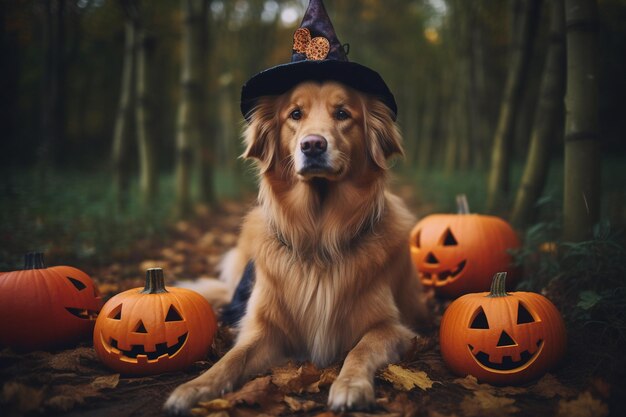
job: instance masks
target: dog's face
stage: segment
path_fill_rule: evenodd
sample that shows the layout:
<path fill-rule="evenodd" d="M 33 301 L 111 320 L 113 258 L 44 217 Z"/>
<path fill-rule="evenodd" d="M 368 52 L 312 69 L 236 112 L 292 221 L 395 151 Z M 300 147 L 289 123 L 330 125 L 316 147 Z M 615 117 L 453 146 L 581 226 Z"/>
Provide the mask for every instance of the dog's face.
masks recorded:
<path fill-rule="evenodd" d="M 303 82 L 282 96 L 261 99 L 251 119 L 246 135 L 247 149 L 243 156 L 259 159 L 262 174 L 273 171 L 287 177 L 303 181 L 321 178 L 331 181 L 339 181 L 350 176 L 361 176 L 370 171 L 381 171 L 387 168 L 386 161 L 392 155 L 402 153 L 399 134 L 389 110 L 382 102 L 336 82 Z"/>

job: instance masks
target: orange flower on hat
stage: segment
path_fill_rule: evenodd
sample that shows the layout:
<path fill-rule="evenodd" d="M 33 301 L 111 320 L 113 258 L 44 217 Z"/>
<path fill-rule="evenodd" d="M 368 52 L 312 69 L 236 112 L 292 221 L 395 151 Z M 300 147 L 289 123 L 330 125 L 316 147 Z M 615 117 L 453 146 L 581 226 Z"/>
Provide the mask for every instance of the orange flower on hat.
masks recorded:
<path fill-rule="evenodd" d="M 323 60 L 326 58 L 330 50 L 330 42 L 325 37 L 319 37 L 311 38 L 311 32 L 306 28 L 298 28 L 294 34 L 293 50 L 306 55 L 307 59 L 316 61 Z"/>

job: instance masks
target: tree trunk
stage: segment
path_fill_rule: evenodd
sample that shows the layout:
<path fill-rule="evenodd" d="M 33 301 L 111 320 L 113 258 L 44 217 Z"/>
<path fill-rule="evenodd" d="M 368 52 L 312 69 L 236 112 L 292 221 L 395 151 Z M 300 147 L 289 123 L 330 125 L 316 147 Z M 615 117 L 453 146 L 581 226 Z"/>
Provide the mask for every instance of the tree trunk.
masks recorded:
<path fill-rule="evenodd" d="M 150 76 L 148 69 L 153 47 L 153 39 L 147 36 L 141 22 L 137 28 L 137 48 L 136 53 L 137 67 L 135 120 L 140 168 L 139 173 L 139 184 L 141 205 L 145 209 L 149 208 L 156 200 L 158 191 L 158 169 L 157 152 L 154 133 L 152 129 L 152 101 L 150 91 Z"/>
<path fill-rule="evenodd" d="M 191 196 L 191 176 L 194 147 L 198 147 L 200 143 L 200 135 L 205 134 L 202 130 L 202 124 L 205 117 L 205 91 L 207 87 L 206 78 L 206 43 L 205 38 L 207 20 L 206 16 L 207 6 L 205 0 L 182 0 L 183 25 L 182 38 L 181 91 L 181 98 L 178 111 L 176 143 L 176 185 L 177 189 L 176 202 L 177 216 L 181 217 L 189 214 L 192 205 Z M 212 193 L 212 182 L 207 180 L 207 167 L 203 166 L 201 170 L 202 194 Z M 202 149 L 200 157 L 203 162 L 206 158 L 205 152 L 210 152 L 210 149 Z"/>
<path fill-rule="evenodd" d="M 133 92 L 135 65 L 135 24 L 131 18 L 127 17 L 125 25 L 125 37 L 123 67 L 120 96 L 114 128 L 113 139 L 112 161 L 113 165 L 113 180 L 116 208 L 120 209 L 127 205 L 129 179 L 130 175 L 129 158 L 129 148 L 130 142 Z"/>
<path fill-rule="evenodd" d="M 492 149 L 490 173 L 489 173 L 487 193 L 487 210 L 493 212 L 501 209 L 505 203 L 509 188 L 510 151 L 515 120 L 519 107 L 521 94 L 523 90 L 527 73 L 532 42 L 537 24 L 539 9 L 539 0 L 515 0 L 516 5 L 513 18 L 515 22 L 511 48 L 510 63 Z"/>
<path fill-rule="evenodd" d="M 565 9 L 567 52 L 567 83 L 565 101 L 566 114 L 565 127 L 564 199 L 563 216 L 564 225 L 563 236 L 566 241 L 580 241 L 591 237 L 593 225 L 599 220 L 600 198 L 600 174 L 601 176 L 598 129 L 597 44 L 597 5 L 595 0 L 565 0 Z"/>
<path fill-rule="evenodd" d="M 554 137 L 558 130 L 558 124 L 562 119 L 564 90 L 565 58 L 565 37 L 563 0 L 550 0 L 550 41 L 535 114 L 533 130 L 531 134 L 530 146 L 520 185 L 517 192 L 511 218 L 512 225 L 523 229 L 532 219 L 534 205 L 541 195 L 545 184 L 549 165 L 551 145 L 555 143 Z"/>
<path fill-rule="evenodd" d="M 44 4 L 43 34 L 44 46 L 44 63 L 42 89 L 42 141 L 39 151 L 39 159 L 45 165 L 57 162 L 59 143 L 65 135 L 65 108 L 66 104 L 65 95 L 65 32 L 66 4 L 65 0 L 46 0 Z"/>

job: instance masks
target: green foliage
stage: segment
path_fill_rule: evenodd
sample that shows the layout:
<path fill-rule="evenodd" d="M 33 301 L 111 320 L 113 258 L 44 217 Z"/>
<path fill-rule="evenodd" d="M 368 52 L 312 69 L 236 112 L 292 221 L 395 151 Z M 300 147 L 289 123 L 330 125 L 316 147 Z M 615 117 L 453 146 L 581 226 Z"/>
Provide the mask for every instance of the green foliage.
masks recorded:
<path fill-rule="evenodd" d="M 3 197 L 0 206 L 0 271 L 12 270 L 21 267 L 23 253 L 35 249 L 44 251 L 49 259 L 57 263 L 90 262 L 102 264 L 145 255 L 131 253 L 130 248 L 138 241 L 156 241 L 165 237 L 172 222 L 174 183 L 172 175 L 162 175 L 160 179 L 160 192 L 155 204 L 146 209 L 139 205 L 137 181 L 133 181 L 128 192 L 129 197 L 126 206 L 121 209 L 115 207 L 110 176 L 105 173 L 52 172 L 45 174 L 30 172 L 4 173 L 5 182 L 0 187 L 0 193 Z M 241 180 L 228 171 L 218 171 L 215 179 L 216 191 L 221 198 L 236 198 L 251 187 L 251 180 Z"/>

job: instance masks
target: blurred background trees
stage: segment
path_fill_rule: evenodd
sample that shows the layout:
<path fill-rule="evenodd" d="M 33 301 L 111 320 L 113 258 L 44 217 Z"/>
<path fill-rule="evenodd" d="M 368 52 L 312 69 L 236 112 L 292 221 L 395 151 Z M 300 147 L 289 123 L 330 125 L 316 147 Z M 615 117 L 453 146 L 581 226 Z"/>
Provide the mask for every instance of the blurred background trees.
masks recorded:
<path fill-rule="evenodd" d="M 306 7 L 306 0 L 15 0 L 0 3 L 1 38 L 0 83 L 2 94 L 0 164 L 3 180 L 0 184 L 0 258 L 23 248 L 63 246 L 77 256 L 92 257 L 122 246 L 126 240 L 155 236 L 174 220 L 217 210 L 225 199 L 240 201 L 253 195 L 255 178 L 241 161 L 239 95 L 241 85 L 257 71 L 290 60 L 292 36 Z M 397 182 L 414 190 L 416 215 L 453 208 L 455 193 L 467 193 L 475 211 L 489 211 L 512 219 L 521 231 L 540 221 L 565 222 L 568 239 L 583 240 L 600 218 L 620 227 L 626 223 L 624 179 L 626 160 L 624 102 L 626 91 L 626 5 L 623 0 L 326 0 L 340 41 L 350 44 L 349 58 L 379 71 L 396 94 L 407 157 L 396 166 Z"/>

